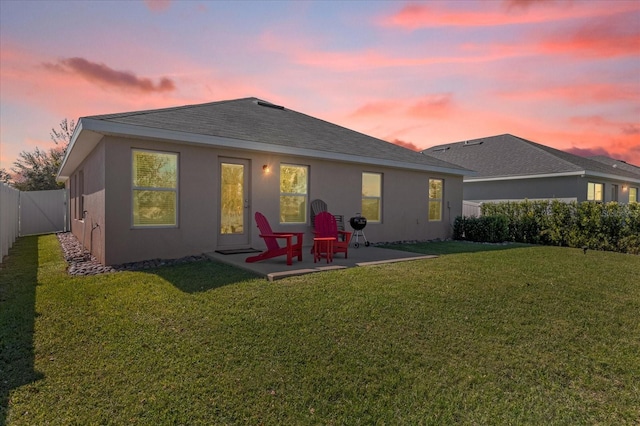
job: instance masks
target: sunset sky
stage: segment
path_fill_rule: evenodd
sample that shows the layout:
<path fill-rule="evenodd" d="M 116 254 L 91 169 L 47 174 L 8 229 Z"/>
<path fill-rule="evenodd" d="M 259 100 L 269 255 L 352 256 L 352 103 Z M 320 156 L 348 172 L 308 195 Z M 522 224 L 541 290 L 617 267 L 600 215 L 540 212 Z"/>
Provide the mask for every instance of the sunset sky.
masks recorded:
<path fill-rule="evenodd" d="M 580 1 L 527 0 L 402 2 L 398 1 L 291 2 L 277 1 L 14 1 L 0 0 L 0 166 L 8 171 L 21 151 L 52 147 L 48 132 L 64 118 L 200 103 L 254 96 L 412 149 L 507 133 L 581 155 L 608 155 L 640 166 L 640 0 Z"/>

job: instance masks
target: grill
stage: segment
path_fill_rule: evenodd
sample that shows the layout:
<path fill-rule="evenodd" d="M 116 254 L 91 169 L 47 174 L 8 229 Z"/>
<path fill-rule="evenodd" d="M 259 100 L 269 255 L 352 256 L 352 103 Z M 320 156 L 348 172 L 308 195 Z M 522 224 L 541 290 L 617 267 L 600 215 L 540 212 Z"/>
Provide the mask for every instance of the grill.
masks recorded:
<path fill-rule="evenodd" d="M 357 248 L 360 246 L 359 239 L 361 235 L 363 239 L 365 246 L 369 247 L 370 243 L 367 240 L 363 230 L 367 224 L 367 219 L 359 214 L 361 213 L 357 213 L 356 216 L 352 217 L 349 221 L 350 225 L 355 231 L 352 237 L 352 240 L 354 236 L 355 238 L 354 247 Z"/>

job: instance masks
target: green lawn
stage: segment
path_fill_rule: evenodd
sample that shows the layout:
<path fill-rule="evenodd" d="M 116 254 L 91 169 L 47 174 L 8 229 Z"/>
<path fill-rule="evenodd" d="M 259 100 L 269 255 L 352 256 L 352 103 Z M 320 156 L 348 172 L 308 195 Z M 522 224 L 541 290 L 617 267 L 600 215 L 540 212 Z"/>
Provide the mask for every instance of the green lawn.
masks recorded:
<path fill-rule="evenodd" d="M 440 252 L 452 253 L 433 259 L 312 274 L 270 283 L 240 270 L 208 261 L 141 272 L 123 272 L 91 277 L 68 277 L 56 236 L 24 237 L 17 242 L 0 271 L 0 425 L 84 424 L 290 424 L 545 424 L 639 424 L 640 415 L 640 256 L 541 246 L 507 246 L 489 251 L 464 250 L 456 243 Z M 414 250 L 432 252 L 437 246 L 417 245 Z"/>

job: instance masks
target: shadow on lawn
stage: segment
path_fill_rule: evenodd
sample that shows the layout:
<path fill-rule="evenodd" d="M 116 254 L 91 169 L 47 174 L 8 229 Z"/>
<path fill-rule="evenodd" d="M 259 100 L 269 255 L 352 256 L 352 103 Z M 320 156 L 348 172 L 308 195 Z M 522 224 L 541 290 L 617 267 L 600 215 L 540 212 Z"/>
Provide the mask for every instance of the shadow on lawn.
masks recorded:
<path fill-rule="evenodd" d="M 247 271 L 236 268 L 232 266 L 212 261 L 205 260 L 197 262 L 158 268 L 150 272 L 162 278 L 172 284 L 177 288 L 186 293 L 195 293 L 204 292 L 228 285 L 232 285 L 257 278 L 259 276 Z"/>
<path fill-rule="evenodd" d="M 444 255 L 451 254 L 472 253 L 488 251 L 508 250 L 509 249 L 534 247 L 533 245 L 520 243 L 481 243 L 466 241 L 436 241 L 431 242 L 404 244 L 389 244 L 381 246 L 384 248 L 400 250 L 431 255 Z"/>
<path fill-rule="evenodd" d="M 0 426 L 5 425 L 8 414 L 10 393 L 14 389 L 29 384 L 41 379 L 43 375 L 34 369 L 35 356 L 34 351 L 34 327 L 36 315 L 35 308 L 38 265 L 38 237 L 24 237 L 19 239 L 11 250 L 2 268 L 0 278 Z"/>

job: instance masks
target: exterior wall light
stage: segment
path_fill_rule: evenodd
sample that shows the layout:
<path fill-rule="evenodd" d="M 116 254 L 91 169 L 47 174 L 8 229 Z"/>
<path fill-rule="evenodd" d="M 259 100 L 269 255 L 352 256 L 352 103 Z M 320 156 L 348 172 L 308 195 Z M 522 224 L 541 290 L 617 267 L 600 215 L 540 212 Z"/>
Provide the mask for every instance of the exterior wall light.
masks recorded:
<path fill-rule="evenodd" d="M 625 192 L 628 190 L 628 185 L 623 185 L 622 187 L 622 191 Z"/>
<path fill-rule="evenodd" d="M 271 169 L 270 169 L 269 165 L 265 164 L 264 166 L 263 164 L 262 170 L 263 168 L 263 173 L 265 174 L 269 174 L 271 173 Z"/>

